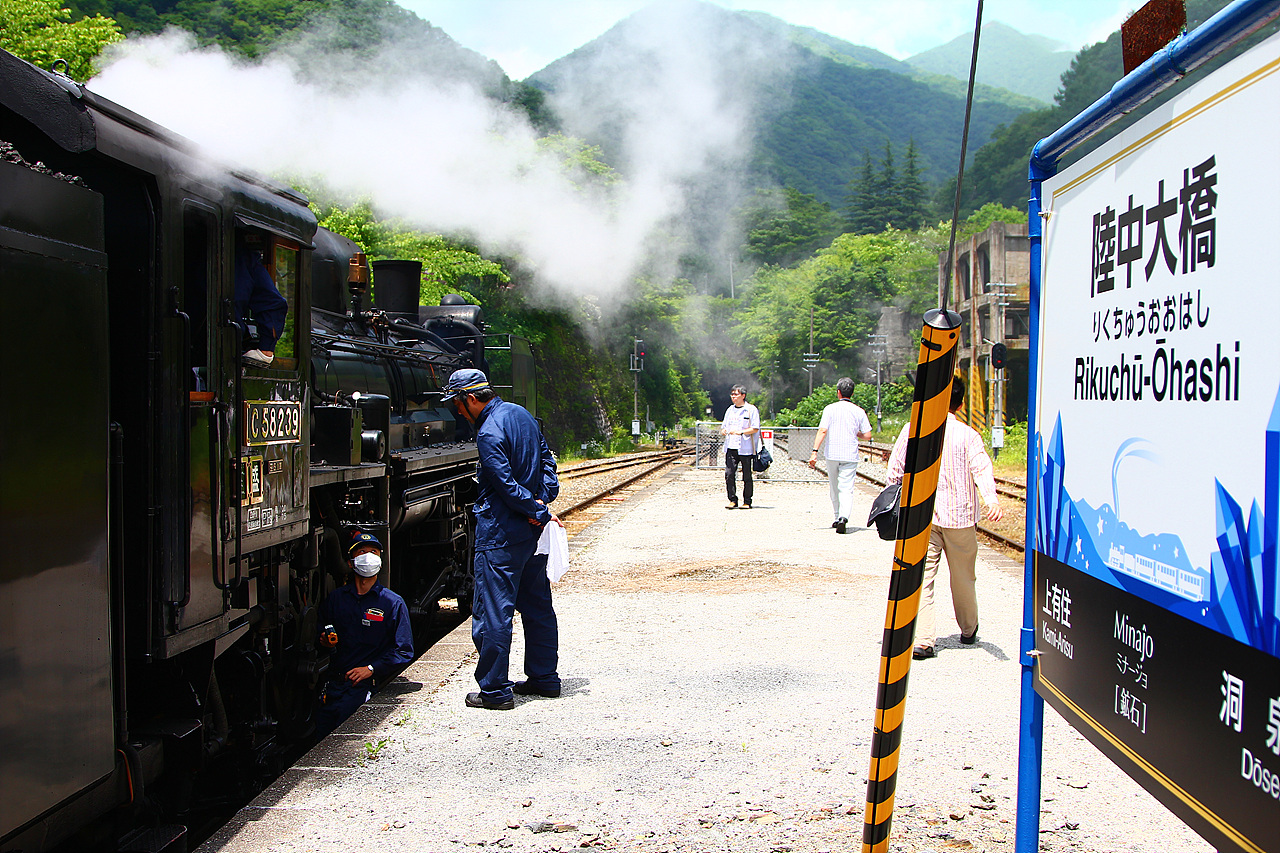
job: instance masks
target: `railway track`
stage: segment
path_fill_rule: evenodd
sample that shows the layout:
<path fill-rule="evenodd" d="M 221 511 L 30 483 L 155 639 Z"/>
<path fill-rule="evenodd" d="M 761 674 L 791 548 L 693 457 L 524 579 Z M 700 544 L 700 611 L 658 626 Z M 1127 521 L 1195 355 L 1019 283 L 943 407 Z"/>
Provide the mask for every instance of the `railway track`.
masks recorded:
<path fill-rule="evenodd" d="M 609 460 L 605 463 L 575 466 L 564 470 L 560 475 L 561 482 L 604 475 L 602 483 L 594 483 L 587 489 L 576 488 L 562 492 L 561 498 L 574 501 L 566 507 L 553 506 L 553 510 L 565 525 L 570 540 L 618 503 L 626 502 L 628 491 L 634 491 L 638 483 L 667 468 L 685 455 L 684 450 L 653 452 L 619 461 Z M 632 473 L 633 468 L 641 469 Z"/>
<path fill-rule="evenodd" d="M 561 482 L 580 478 L 615 470 L 619 470 L 642 465 L 650 464 L 658 460 L 672 460 L 684 454 L 683 450 L 666 450 L 645 453 L 620 459 L 610 459 L 581 463 L 561 470 L 558 475 Z"/>

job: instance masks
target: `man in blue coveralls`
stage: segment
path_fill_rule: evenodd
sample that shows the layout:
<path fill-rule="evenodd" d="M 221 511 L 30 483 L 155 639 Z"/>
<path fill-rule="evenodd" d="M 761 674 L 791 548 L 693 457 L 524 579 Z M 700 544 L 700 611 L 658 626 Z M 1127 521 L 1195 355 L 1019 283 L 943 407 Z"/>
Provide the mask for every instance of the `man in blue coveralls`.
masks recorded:
<path fill-rule="evenodd" d="M 497 397 L 483 372 L 471 368 L 455 371 L 445 385 L 443 401 L 454 401 L 456 412 L 474 426 L 479 454 L 479 495 L 475 504 L 476 536 L 474 565 L 475 587 L 472 609 L 472 635 L 480 656 L 475 675 L 481 691 L 467 694 L 466 706 L 500 711 L 514 708 L 514 693 L 554 698 L 562 693 L 558 669 L 558 624 L 552 604 L 550 584 L 546 572 L 546 555 L 534 555 L 544 525 L 561 522 L 546 506 L 559 494 L 554 459 L 534 418 L 522 407 Z M 524 669 L 528 680 L 513 684 L 508 677 L 514 611 L 518 609 L 522 615 L 526 645 Z"/>
<path fill-rule="evenodd" d="M 408 610 L 403 598 L 377 582 L 382 565 L 380 541 L 371 533 L 359 533 L 349 547 L 349 564 L 354 572 L 351 582 L 333 591 L 320 606 L 321 646 L 335 649 L 328 671 L 329 675 L 316 717 L 316 738 L 320 739 L 328 735 L 370 697 L 375 685 L 387 682 L 394 673 L 413 659 L 412 634 Z"/>

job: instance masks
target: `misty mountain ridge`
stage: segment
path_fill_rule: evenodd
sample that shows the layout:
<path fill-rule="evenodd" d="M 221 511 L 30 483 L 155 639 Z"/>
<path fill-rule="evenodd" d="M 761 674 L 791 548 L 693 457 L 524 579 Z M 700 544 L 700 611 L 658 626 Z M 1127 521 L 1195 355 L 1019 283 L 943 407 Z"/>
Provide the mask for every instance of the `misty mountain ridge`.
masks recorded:
<path fill-rule="evenodd" d="M 992 21 L 983 25 L 976 78 L 978 82 L 1033 98 L 1045 104 L 1051 103 L 1060 86 L 1061 74 L 1067 70 L 1076 54 L 1065 45 L 1045 36 L 1025 34 L 1003 23 Z M 948 76 L 968 83 L 973 35 L 971 31 L 944 44 L 909 57 L 903 64 L 915 69 Z"/>
<path fill-rule="evenodd" d="M 736 182 L 760 186 L 785 184 L 840 209 L 865 156 L 880 160 L 888 143 L 900 158 L 911 140 L 917 146 L 923 179 L 938 186 L 953 173 L 963 127 L 965 83 L 916 68 L 877 51 L 758 12 L 735 12 L 701 0 L 661 0 L 628 16 L 602 35 L 530 76 L 525 82 L 545 92 L 549 106 L 565 119 L 565 131 L 601 146 L 609 160 L 629 173 L 641 141 L 692 133 L 728 144 L 702 153 L 724 168 L 734 165 Z M 1042 104 L 1028 97 L 982 85 L 976 93 L 969 150 L 980 148 L 995 128 Z M 702 98 L 703 114 L 696 113 L 696 98 Z"/>

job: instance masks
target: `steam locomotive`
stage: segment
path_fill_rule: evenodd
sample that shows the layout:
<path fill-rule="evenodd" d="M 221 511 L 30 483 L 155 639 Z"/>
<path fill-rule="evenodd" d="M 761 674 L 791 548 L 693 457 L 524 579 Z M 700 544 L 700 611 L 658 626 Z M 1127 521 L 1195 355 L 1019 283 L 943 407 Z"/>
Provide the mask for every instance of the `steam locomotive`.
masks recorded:
<path fill-rule="evenodd" d="M 355 530 L 373 532 L 386 544 L 382 581 L 403 595 L 416 619 L 430 614 L 440 598 L 457 597 L 464 612 L 470 601 L 471 524 L 465 509 L 475 494 L 475 445 L 441 400 L 440 387 L 454 369 L 501 360 L 512 382 L 500 393 L 536 412 L 531 349 L 518 338 L 487 349 L 482 311 L 454 296 L 438 306 L 419 306 L 420 267 L 401 261 L 367 263 L 355 243 L 319 228 L 303 197 L 263 179 L 209 163 L 187 141 L 77 84 L 0 51 L 0 287 L 8 321 L 0 345 L 0 774 L 0 851 L 42 851 L 84 839 L 86 827 L 140 826 L 115 849 L 184 850 L 184 815 L 196 799 L 235 794 L 282 769 L 283 756 L 310 730 L 314 694 L 328 661 L 316 646 L 318 605 L 345 573 L 344 546 Z M 255 345 L 252 327 L 235 311 L 233 257 L 238 242 L 256 246 L 289 308 L 270 366 L 246 366 L 240 355 Z"/>

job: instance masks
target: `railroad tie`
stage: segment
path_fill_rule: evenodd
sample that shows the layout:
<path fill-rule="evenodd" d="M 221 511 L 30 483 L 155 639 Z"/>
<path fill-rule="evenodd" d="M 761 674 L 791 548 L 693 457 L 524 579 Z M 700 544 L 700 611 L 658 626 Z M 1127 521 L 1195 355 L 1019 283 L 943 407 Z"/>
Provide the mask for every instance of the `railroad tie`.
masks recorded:
<path fill-rule="evenodd" d="M 925 314 L 908 439 L 880 665 L 864 822 L 862 853 L 886 853 L 894 804 L 905 703 L 925 561 L 929 540 L 961 318 L 957 313 L 937 308 Z"/>

